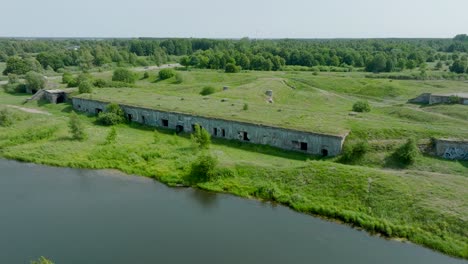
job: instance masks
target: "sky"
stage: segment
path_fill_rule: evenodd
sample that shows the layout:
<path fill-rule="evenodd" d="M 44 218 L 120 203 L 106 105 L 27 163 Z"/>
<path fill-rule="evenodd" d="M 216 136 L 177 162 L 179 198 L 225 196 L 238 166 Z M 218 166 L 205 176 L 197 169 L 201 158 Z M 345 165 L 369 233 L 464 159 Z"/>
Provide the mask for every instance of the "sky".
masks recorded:
<path fill-rule="evenodd" d="M 200 0 L 194 1 L 182 0 L 7 0 L 0 0 L 0 37 L 91 37 L 95 38 L 114 37 L 183 37 L 206 38 L 383 38 L 391 37 L 412 38 L 451 38 L 457 34 L 468 34 L 468 0 L 268 0 Z"/>

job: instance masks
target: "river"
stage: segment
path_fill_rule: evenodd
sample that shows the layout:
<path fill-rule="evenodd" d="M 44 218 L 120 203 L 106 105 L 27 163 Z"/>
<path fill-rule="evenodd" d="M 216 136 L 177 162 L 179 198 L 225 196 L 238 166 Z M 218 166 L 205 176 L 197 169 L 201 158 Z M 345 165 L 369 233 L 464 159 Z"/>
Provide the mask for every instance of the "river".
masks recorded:
<path fill-rule="evenodd" d="M 286 207 L 222 194 L 214 194 L 189 188 L 170 188 L 151 179 L 103 170 L 86 170 L 50 167 L 5 160 L 0 160 L 0 263 L 13 264 L 27 263 L 44 255 L 58 264 L 72 264 L 189 263 L 299 263 L 368 264 L 413 263 L 435 264 L 468 263 L 463 260 L 452 258 L 416 245 L 383 239 L 349 227 L 292 211 Z"/>

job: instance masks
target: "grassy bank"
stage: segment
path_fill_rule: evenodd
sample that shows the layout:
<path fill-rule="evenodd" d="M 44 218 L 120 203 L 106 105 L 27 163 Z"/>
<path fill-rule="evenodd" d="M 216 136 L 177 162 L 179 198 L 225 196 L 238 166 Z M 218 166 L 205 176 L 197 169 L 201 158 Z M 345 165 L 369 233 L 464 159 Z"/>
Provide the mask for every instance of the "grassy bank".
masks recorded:
<path fill-rule="evenodd" d="M 324 159 L 267 147 L 228 141 L 215 140 L 207 151 L 219 160 L 215 175 L 210 181 L 194 184 L 195 187 L 213 191 L 230 193 L 244 197 L 276 201 L 299 211 L 338 220 L 385 236 L 403 238 L 453 256 L 468 258 L 468 232 L 466 228 L 468 220 L 468 163 L 442 160 L 422 156 L 412 165 L 404 169 L 393 170 L 381 165 L 381 158 L 370 154 L 354 165 L 339 164 L 333 159 Z M 56 166 L 80 168 L 115 168 L 127 173 L 151 177 L 170 185 L 188 185 L 187 177 L 191 165 L 200 153 L 187 135 L 175 136 L 172 131 L 158 130 L 134 124 L 118 125 L 116 143 L 105 144 L 110 127 L 95 126 L 95 117 L 79 115 L 89 137 L 84 141 L 73 141 L 67 127 L 71 106 L 36 103 L 20 104 L 28 96 L 0 93 L 0 109 L 10 105 L 16 105 L 27 108 L 37 108 L 50 114 L 32 114 L 9 107 L 9 111 L 22 116 L 10 127 L 0 127 L 0 157 Z M 372 145 L 375 153 L 379 153 L 379 143 Z"/>

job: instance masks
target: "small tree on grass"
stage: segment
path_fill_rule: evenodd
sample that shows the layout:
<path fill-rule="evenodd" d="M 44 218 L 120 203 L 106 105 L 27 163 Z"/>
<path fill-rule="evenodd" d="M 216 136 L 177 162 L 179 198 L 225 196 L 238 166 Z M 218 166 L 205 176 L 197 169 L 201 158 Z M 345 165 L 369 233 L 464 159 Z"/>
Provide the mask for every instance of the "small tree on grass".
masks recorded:
<path fill-rule="evenodd" d="M 249 109 L 249 105 L 246 103 L 244 103 L 243 108 L 244 111 L 247 111 Z"/>
<path fill-rule="evenodd" d="M 370 112 L 371 109 L 369 103 L 366 101 L 357 101 L 357 102 L 353 104 L 353 111 L 358 112 Z"/>
<path fill-rule="evenodd" d="M 408 138 L 410 139 L 407 139 L 406 143 L 399 147 L 393 154 L 396 159 L 402 163 L 406 165 L 413 164 L 420 153 L 415 140 L 412 138 Z"/>
<path fill-rule="evenodd" d="M 233 63 L 230 63 L 226 64 L 225 68 L 225 72 L 228 73 L 238 73 L 240 70 L 240 68 L 234 64 Z"/>
<path fill-rule="evenodd" d="M 130 84 L 135 82 L 136 80 L 136 76 L 133 72 L 128 69 L 122 68 L 118 68 L 113 72 L 112 81 L 116 81 L 121 82 L 130 83 Z"/>
<path fill-rule="evenodd" d="M 83 124 L 76 113 L 74 112 L 72 112 L 70 116 L 69 123 L 70 132 L 72 135 L 73 139 L 77 140 L 81 140 L 79 141 L 86 139 L 87 136 L 84 130 L 84 128 Z"/>
<path fill-rule="evenodd" d="M 196 123 L 194 127 L 195 131 L 191 134 L 191 138 L 193 142 L 198 148 L 203 149 L 208 149 L 211 143 L 211 135 L 203 128 L 202 128 L 197 124 Z"/>
<path fill-rule="evenodd" d="M 98 123 L 109 126 L 110 125 L 114 125 L 122 123 L 125 121 L 124 112 L 120 107 L 119 105 L 114 103 L 110 103 L 106 108 L 106 111 L 104 112 L 99 113 L 97 120 Z"/>
<path fill-rule="evenodd" d="M 218 163 L 218 159 L 208 154 L 204 153 L 199 155 L 195 161 L 191 163 L 189 176 L 188 180 L 192 183 L 205 182 L 211 180 L 215 175 L 215 170 Z"/>
<path fill-rule="evenodd" d="M 158 74 L 160 80 L 165 80 L 170 78 L 174 76 L 175 74 L 173 70 L 171 69 L 161 69 Z"/>
<path fill-rule="evenodd" d="M 46 80 L 44 76 L 43 75 L 36 72 L 31 71 L 27 73 L 25 77 L 27 85 L 30 89 L 35 90 L 43 89 L 44 88 L 46 84 Z"/>
<path fill-rule="evenodd" d="M 203 95 L 204 96 L 212 94 L 216 92 L 216 89 L 214 87 L 210 86 L 205 86 L 207 87 L 204 87 L 200 93 L 200 95 Z"/>
<path fill-rule="evenodd" d="M 92 93 L 93 88 L 93 84 L 89 81 L 88 80 L 81 82 L 79 85 L 79 92 L 80 94 L 85 93 Z"/>
<path fill-rule="evenodd" d="M 14 118 L 12 112 L 5 108 L 0 110 L 0 126 L 6 127 L 11 126 L 14 122 Z"/>
<path fill-rule="evenodd" d="M 107 133 L 105 144 L 107 145 L 112 144 L 116 142 L 117 132 L 115 128 L 116 127 L 111 127 L 111 128 L 108 134 Z"/>

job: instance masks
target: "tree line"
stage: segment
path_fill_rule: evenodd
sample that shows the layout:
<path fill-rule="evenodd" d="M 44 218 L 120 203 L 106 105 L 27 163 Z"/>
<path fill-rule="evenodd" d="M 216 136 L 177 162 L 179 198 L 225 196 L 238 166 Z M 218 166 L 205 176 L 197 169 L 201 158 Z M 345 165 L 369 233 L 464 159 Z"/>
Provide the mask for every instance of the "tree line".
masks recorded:
<path fill-rule="evenodd" d="M 311 66 L 323 66 L 361 68 L 369 72 L 390 72 L 416 68 L 428 62 L 448 62 L 452 71 L 459 73 L 466 72 L 468 41 L 467 35 L 458 35 L 452 39 L 303 39 L 258 40 L 245 38 L 237 39 L 153 39 L 146 38 L 132 39 L 113 39 L 91 40 L 70 39 L 60 40 L 42 40 L 0 39 L 0 61 L 8 63 L 2 74 L 24 74 L 29 71 L 39 71 L 43 70 L 60 71 L 65 67 L 74 66 L 82 70 L 109 65 L 126 66 L 143 66 L 166 63 L 170 56 L 177 56 L 183 66 L 213 69 L 224 69 L 233 65 L 245 70 L 282 70 L 286 65 Z"/>

